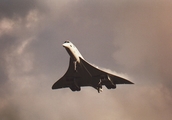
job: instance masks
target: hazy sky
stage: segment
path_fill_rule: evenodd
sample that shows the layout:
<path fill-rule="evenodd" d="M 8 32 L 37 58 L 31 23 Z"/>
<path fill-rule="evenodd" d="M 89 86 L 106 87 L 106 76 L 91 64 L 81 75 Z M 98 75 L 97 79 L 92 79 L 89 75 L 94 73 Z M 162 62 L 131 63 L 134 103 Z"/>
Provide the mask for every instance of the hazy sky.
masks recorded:
<path fill-rule="evenodd" d="M 172 3 L 168 0 L 83 0 L 1 0 L 0 3 L 0 120 L 74 120 L 78 119 L 87 120 L 148 120 L 171 120 L 172 102 L 172 85 L 171 80 L 172 62 Z M 62 45 L 65 40 L 69 40 L 75 44 L 86 60 L 101 67 L 110 69 L 126 76 L 136 84 L 132 85 L 118 85 L 116 90 L 108 90 L 104 87 L 103 93 L 98 94 L 96 90 L 90 87 L 85 87 L 79 92 L 73 92 L 69 89 L 51 90 L 52 85 L 65 73 L 68 67 L 69 60 L 69 56 Z"/>

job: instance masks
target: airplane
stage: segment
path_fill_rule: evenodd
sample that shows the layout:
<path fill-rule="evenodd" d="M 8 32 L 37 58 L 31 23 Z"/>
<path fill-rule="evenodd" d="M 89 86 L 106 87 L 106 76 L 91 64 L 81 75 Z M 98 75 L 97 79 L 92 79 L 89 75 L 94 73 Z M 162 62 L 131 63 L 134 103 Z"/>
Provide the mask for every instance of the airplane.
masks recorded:
<path fill-rule="evenodd" d="M 90 86 L 96 89 L 98 92 L 99 93 L 103 91 L 102 86 L 103 85 L 104 85 L 108 88 L 106 89 L 115 89 L 117 84 L 135 84 L 128 80 L 119 76 L 113 74 L 100 69 L 97 67 L 86 61 L 78 50 L 72 42 L 68 41 L 68 40 L 64 42 L 63 46 L 69 54 L 70 58 L 69 66 L 67 71 L 64 75 L 64 76 L 59 79 L 58 81 L 53 84 L 52 89 L 69 88 L 73 91 L 80 91 L 82 86 L 83 87 L 86 86 Z"/>

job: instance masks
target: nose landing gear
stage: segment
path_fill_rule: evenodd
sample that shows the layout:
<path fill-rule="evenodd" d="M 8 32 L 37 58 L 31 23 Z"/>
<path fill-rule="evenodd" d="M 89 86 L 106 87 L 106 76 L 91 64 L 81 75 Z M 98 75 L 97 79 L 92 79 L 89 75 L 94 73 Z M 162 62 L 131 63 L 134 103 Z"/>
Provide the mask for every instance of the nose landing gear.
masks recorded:
<path fill-rule="evenodd" d="M 77 72 L 77 61 L 74 61 L 74 71 Z"/>

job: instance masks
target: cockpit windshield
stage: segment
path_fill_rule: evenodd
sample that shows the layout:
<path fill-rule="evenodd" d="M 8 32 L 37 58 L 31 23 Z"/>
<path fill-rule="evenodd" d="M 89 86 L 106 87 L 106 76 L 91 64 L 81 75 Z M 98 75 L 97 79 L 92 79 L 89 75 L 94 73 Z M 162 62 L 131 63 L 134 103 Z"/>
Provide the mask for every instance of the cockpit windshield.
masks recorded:
<path fill-rule="evenodd" d="M 70 43 L 68 40 L 63 43 Z"/>

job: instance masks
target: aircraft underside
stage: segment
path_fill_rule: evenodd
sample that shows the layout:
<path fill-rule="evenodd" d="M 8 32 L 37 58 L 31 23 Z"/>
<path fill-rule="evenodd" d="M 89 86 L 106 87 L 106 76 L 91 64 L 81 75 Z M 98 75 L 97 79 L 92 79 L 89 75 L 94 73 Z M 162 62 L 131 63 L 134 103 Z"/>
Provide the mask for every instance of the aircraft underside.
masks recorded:
<path fill-rule="evenodd" d="M 87 77 L 88 83 L 87 82 L 88 86 L 95 88 L 98 92 L 99 93 L 103 91 L 102 86 L 105 85 L 107 89 L 114 89 L 116 88 L 116 84 L 112 82 L 109 76 L 107 75 L 102 75 L 100 78 L 96 77 L 92 78 L 88 77 L 88 79 Z M 76 91 L 81 91 L 81 87 L 83 87 L 78 78 L 78 81 L 77 78 L 72 78 L 74 79 L 70 78 L 72 79 L 68 80 L 70 83 L 69 82 L 70 86 L 69 88 L 73 91 L 75 92 Z M 73 70 L 77 72 L 77 69 L 75 69 Z"/>

